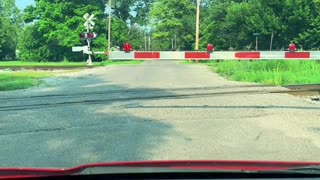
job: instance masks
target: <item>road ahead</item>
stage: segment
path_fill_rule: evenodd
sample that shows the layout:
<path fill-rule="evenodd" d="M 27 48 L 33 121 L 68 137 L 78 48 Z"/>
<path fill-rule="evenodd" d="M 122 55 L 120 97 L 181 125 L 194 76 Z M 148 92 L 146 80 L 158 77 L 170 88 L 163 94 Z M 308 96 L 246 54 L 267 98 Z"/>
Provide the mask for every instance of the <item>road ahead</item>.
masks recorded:
<path fill-rule="evenodd" d="M 272 94 L 267 92 L 282 89 L 278 87 L 259 87 L 254 84 L 234 82 L 228 81 L 213 73 L 204 65 L 180 65 L 175 62 L 161 61 L 159 62 L 146 62 L 141 65 L 131 66 L 113 66 L 91 69 L 46 80 L 48 85 L 29 89 L 7 92 L 0 92 L 0 166 L 47 167 L 68 167 L 86 163 L 117 161 L 191 159 L 260 160 L 320 161 L 320 106 L 286 94 Z"/>

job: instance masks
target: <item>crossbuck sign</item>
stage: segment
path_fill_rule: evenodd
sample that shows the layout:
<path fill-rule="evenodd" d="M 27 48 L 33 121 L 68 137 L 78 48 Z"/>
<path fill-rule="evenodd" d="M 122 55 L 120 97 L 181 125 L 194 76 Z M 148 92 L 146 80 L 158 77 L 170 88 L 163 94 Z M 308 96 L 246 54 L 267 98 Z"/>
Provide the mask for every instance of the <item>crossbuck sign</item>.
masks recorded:
<path fill-rule="evenodd" d="M 94 15 L 94 14 L 89 15 L 87 12 L 83 17 L 86 21 L 85 21 L 84 25 L 87 30 L 88 33 L 90 30 L 93 30 L 95 24 L 93 20 L 95 20 Z"/>

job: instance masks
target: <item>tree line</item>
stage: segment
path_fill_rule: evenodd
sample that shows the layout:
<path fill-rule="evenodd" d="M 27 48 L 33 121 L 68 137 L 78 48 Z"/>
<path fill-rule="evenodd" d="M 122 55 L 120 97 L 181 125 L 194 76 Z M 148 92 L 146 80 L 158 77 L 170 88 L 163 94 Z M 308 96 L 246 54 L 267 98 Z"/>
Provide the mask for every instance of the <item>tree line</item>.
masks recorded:
<path fill-rule="evenodd" d="M 200 33 L 200 50 L 204 50 L 207 43 L 214 43 L 216 50 L 254 50 L 257 37 L 259 50 L 285 50 L 292 40 L 299 49 L 310 50 L 319 50 L 320 42 L 320 1 L 314 0 L 201 0 Z M 85 31 L 83 24 L 84 20 L 82 16 L 86 13 L 94 14 L 97 19 L 94 31 L 98 34 L 98 38 L 93 41 L 93 49 L 97 51 L 107 51 L 108 0 L 61 0 L 57 1 L 47 0 L 35 0 L 35 4 L 21 11 L 15 6 L 15 0 L 1 0 L 0 5 L 0 60 L 20 59 L 24 61 L 85 61 L 86 57 L 80 53 L 73 53 L 70 49 L 74 46 L 82 46 L 78 34 Z M 112 0 L 111 47 L 121 47 L 124 41 L 130 42 L 135 50 L 145 50 L 150 41 L 151 50 L 194 50 L 195 44 L 196 0 Z M 105 59 L 105 56 L 95 56 L 95 60 L 99 61 Z"/>

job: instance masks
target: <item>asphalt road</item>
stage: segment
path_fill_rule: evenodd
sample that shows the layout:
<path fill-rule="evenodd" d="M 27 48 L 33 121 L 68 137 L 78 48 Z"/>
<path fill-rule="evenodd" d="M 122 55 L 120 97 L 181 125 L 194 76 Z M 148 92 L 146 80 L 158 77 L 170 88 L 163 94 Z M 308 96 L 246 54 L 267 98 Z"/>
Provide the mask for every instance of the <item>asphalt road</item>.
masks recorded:
<path fill-rule="evenodd" d="M 320 106 L 291 95 L 271 92 L 285 89 L 278 87 L 264 87 L 257 84 L 243 83 L 228 81 L 213 73 L 204 65 L 181 65 L 174 61 L 161 61 L 157 62 L 146 62 L 140 65 L 116 66 L 101 67 L 68 74 L 61 74 L 58 78 L 46 79 L 46 85 L 25 90 L 20 90 L 0 93 L 0 167 L 69 167 L 87 163 L 118 161 L 191 159 L 232 160 L 273 160 L 296 161 L 320 161 Z"/>

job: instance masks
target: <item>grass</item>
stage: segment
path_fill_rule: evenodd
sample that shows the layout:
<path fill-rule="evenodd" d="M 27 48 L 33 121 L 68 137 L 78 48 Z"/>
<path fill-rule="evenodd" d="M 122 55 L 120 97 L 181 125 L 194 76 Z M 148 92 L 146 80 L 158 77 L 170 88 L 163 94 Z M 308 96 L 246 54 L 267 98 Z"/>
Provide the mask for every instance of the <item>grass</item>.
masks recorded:
<path fill-rule="evenodd" d="M 23 89 L 38 85 L 41 83 L 41 79 L 47 77 L 49 77 L 53 75 L 53 73 L 47 72 L 4 72 L 0 73 L 0 91 L 14 90 L 19 89 Z"/>
<path fill-rule="evenodd" d="M 30 62 L 12 61 L 0 61 L 0 67 L 9 67 L 7 68 L 14 67 L 70 67 L 68 68 L 75 67 L 73 68 L 82 67 L 87 67 L 87 66 L 86 62 Z M 115 65 L 128 65 L 139 64 L 143 62 L 144 61 L 129 61 L 123 60 L 121 61 L 111 61 L 97 62 L 93 63 L 95 67 L 96 66 L 100 66 Z"/>
<path fill-rule="evenodd" d="M 269 85 L 278 85 L 301 84 L 320 84 L 320 61 L 293 61 L 274 60 L 270 61 L 231 61 L 215 62 L 213 61 L 207 64 L 216 72 L 230 80 L 261 83 Z"/>
<path fill-rule="evenodd" d="M 51 72 L 44 72 L 22 71 L 20 72 L 0 72 L 0 91 L 4 91 L 22 89 L 40 85 L 42 81 L 40 79 L 48 77 L 55 75 Z M 0 67 L 4 67 L 8 68 L 13 67 L 76 67 L 74 68 L 81 67 L 87 67 L 86 63 L 82 62 L 69 62 L 47 63 L 29 62 L 11 61 L 4 62 L 0 62 Z M 94 63 L 94 66 L 99 66 L 120 65 L 134 65 L 142 63 L 144 61 L 105 61 L 103 62 L 98 62 Z M 71 72 L 75 70 L 71 70 L 67 72 Z M 79 69 L 75 69 L 76 71 Z"/>
<path fill-rule="evenodd" d="M 87 66 L 85 62 L 30 62 L 12 61 L 0 61 L 0 67 L 85 67 Z"/>

